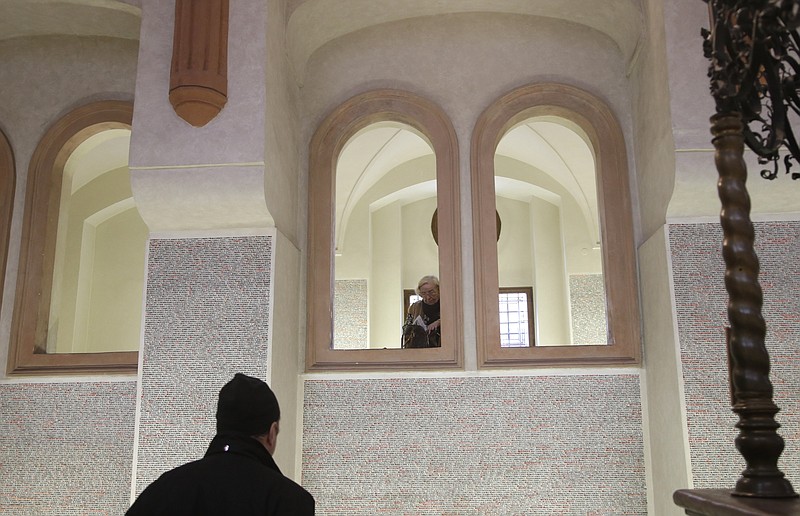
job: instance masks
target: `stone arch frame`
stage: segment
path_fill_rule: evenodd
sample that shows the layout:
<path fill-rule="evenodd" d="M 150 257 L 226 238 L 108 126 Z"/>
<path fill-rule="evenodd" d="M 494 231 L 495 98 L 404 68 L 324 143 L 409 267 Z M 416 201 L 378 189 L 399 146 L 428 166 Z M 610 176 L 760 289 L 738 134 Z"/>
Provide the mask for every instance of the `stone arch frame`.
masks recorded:
<path fill-rule="evenodd" d="M 471 143 L 471 180 L 472 184 L 476 327 L 479 367 L 494 367 L 560 365 L 565 366 L 639 364 L 641 359 L 641 330 L 637 266 L 630 195 L 628 164 L 624 137 L 616 117 L 604 102 L 586 91 L 565 84 L 544 83 L 524 86 L 507 93 L 492 103 L 481 115 L 476 124 Z M 496 233 L 493 215 L 495 211 L 494 158 L 497 145 L 504 134 L 517 123 L 536 116 L 558 116 L 575 124 L 584 134 L 594 153 L 596 165 L 597 186 L 608 321 L 609 345 L 514 348 L 500 348 L 499 318 L 496 300 L 499 290 Z"/>
<path fill-rule="evenodd" d="M 2 307 L 2 299 L 4 290 L 6 270 L 8 256 L 11 225 L 15 193 L 16 179 L 15 162 L 12 148 L 4 132 L 0 129 L 0 307 Z"/>
<path fill-rule="evenodd" d="M 345 370 L 423 368 L 459 368 L 463 363 L 460 218 L 458 151 L 457 136 L 450 120 L 437 105 L 415 94 L 398 90 L 383 89 L 366 92 L 350 98 L 330 113 L 318 127 L 310 143 L 309 176 L 307 303 L 307 339 L 306 370 Z M 441 289 L 448 294 L 442 296 L 442 347 L 427 349 L 388 349 L 332 350 L 333 266 L 333 232 L 335 188 L 335 173 L 338 156 L 348 140 L 365 126 L 381 121 L 399 122 L 411 126 L 427 138 L 436 156 L 437 180 L 437 199 L 439 214 L 439 256 Z M 398 342 L 402 334 L 398 325 Z"/>
<path fill-rule="evenodd" d="M 29 165 L 16 294 L 8 362 L 8 374 L 38 374 L 106 372 L 136 372 L 138 365 L 138 352 L 79 353 L 46 354 L 46 349 L 55 245 L 63 171 L 68 157 L 83 141 L 100 132 L 110 129 L 131 127 L 133 106 L 130 102 L 107 100 L 90 103 L 76 108 L 59 119 L 47 130 L 34 151 Z"/>

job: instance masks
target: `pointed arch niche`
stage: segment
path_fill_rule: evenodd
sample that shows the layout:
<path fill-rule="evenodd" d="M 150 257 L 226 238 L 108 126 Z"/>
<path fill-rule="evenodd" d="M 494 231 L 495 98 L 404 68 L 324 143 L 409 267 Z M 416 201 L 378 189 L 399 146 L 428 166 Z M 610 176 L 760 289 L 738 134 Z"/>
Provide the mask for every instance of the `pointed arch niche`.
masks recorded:
<path fill-rule="evenodd" d="M 15 188 L 15 166 L 13 152 L 11 146 L 2 130 L 0 130 L 0 306 L 2 306 L 2 300 L 4 289 L 4 283 L 8 253 L 9 240 Z"/>
<path fill-rule="evenodd" d="M 127 135 L 130 130 L 133 107 L 131 103 L 120 101 L 99 101 L 82 106 L 65 115 L 49 128 L 35 150 L 30 162 L 8 368 L 8 373 L 27 374 L 109 372 L 135 372 L 137 367 L 145 246 L 147 230 L 133 205 L 127 173 Z M 111 167 L 95 168 L 96 161 L 80 158 L 93 153 L 106 153 Z M 126 294 L 128 283 L 137 283 L 139 296 Z M 131 255 L 137 253 L 142 256 L 131 265 Z M 126 327 L 126 336 L 120 338 L 119 327 Z M 111 160 L 110 155 L 125 154 Z"/>
<path fill-rule="evenodd" d="M 457 137 L 450 121 L 438 106 L 414 94 L 396 90 L 376 90 L 355 96 L 337 108 L 320 124 L 310 143 L 308 246 L 307 335 L 306 370 L 336 370 L 461 367 L 463 362 L 460 240 L 458 160 Z M 426 349 L 333 349 L 334 261 L 336 207 L 336 172 L 338 159 L 346 145 L 357 133 L 370 125 L 383 122 L 402 124 L 411 128 L 429 144 L 435 155 L 436 181 L 436 201 L 438 212 L 438 265 L 441 293 L 442 347 Z M 401 339 L 402 320 L 398 312 L 397 341 Z M 398 306 L 402 299 L 402 288 L 397 288 Z M 420 231 L 431 231 L 427 226 Z"/>
<path fill-rule="evenodd" d="M 625 142 L 619 124 L 605 103 L 585 91 L 564 84 L 535 84 L 516 89 L 500 98 L 487 108 L 477 122 L 471 145 L 475 282 L 476 330 L 479 367 L 539 366 L 544 365 L 594 365 L 635 364 L 640 362 L 640 324 L 636 262 Z M 497 302 L 499 291 L 497 234 L 494 215 L 496 208 L 495 185 L 495 154 L 501 139 L 514 127 L 524 121 L 539 117 L 559 120 L 585 139 L 593 154 L 595 166 L 598 216 L 606 302 L 608 341 L 606 345 L 561 345 L 555 346 L 501 347 L 499 311 Z"/>

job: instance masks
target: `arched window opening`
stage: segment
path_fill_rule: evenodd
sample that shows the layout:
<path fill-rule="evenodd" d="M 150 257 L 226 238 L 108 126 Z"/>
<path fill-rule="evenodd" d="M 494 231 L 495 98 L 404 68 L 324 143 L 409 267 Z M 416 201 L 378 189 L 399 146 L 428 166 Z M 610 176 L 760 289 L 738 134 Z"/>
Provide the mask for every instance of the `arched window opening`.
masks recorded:
<path fill-rule="evenodd" d="M 590 365 L 638 363 L 640 355 L 640 326 L 636 264 L 625 143 L 618 123 L 606 105 L 587 92 L 562 84 L 540 84 L 523 87 L 498 99 L 480 116 L 472 140 L 473 223 L 475 247 L 476 319 L 479 360 L 481 367 L 503 367 L 515 365 Z M 501 313 L 502 293 L 510 287 L 524 287 L 529 282 L 533 292 L 533 336 L 525 343 L 507 336 L 523 325 L 507 323 L 521 314 Z M 499 214 L 503 227 L 500 236 L 494 220 L 493 213 Z"/>
<path fill-rule="evenodd" d="M 95 134 L 82 142 L 70 155 L 64 167 L 56 242 L 47 345 L 47 353 L 72 353 L 138 351 L 144 279 L 144 252 L 148 231 L 133 202 L 127 163 L 130 134 L 128 129 L 112 129 Z"/>
<path fill-rule="evenodd" d="M 9 360 L 9 373 L 26 374 L 61 372 L 135 372 L 138 361 L 144 265 L 147 230 L 133 204 L 127 161 L 132 105 L 121 101 L 100 101 L 77 108 L 52 125 L 37 146 L 30 163 Z"/>
<path fill-rule="evenodd" d="M 607 345 L 607 329 L 594 154 L 584 136 L 565 119 L 545 116 L 525 120 L 506 132 L 498 144 L 495 156 L 495 183 L 497 211 L 503 223 L 497 244 L 500 297 L 500 347 L 560 346 L 569 345 Z M 523 287 L 530 289 L 532 298 L 520 291 Z"/>
<path fill-rule="evenodd" d="M 307 338 L 307 369 L 377 369 L 415 367 L 460 367 L 463 356 L 461 302 L 458 164 L 457 142 L 454 129 L 439 107 L 415 95 L 397 90 L 380 90 L 361 94 L 345 102 L 320 124 L 310 145 L 309 198 L 309 244 Z M 402 335 L 404 292 L 424 275 L 438 275 L 441 289 L 441 347 L 422 349 L 399 349 Z M 433 239 L 432 220 L 434 211 L 437 215 L 437 242 Z"/>
<path fill-rule="evenodd" d="M 431 230 L 431 221 L 437 208 L 436 175 L 436 162 L 433 150 L 425 137 L 408 125 L 394 122 L 383 122 L 370 125 L 360 131 L 347 142 L 339 156 L 336 173 L 336 192 L 334 320 L 333 349 L 389 349 L 401 347 L 401 331 L 405 314 L 403 291 L 416 287 L 419 279 L 427 275 L 439 276 L 438 248 Z"/>

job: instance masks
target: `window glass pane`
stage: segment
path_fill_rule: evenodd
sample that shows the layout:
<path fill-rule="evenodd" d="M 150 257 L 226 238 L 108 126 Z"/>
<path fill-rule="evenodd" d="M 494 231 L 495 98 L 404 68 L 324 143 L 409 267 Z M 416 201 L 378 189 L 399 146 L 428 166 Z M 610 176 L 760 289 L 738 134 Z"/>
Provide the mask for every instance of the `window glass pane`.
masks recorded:
<path fill-rule="evenodd" d="M 335 276 L 333 349 L 377 349 L 401 347 L 403 326 L 405 319 L 403 290 L 416 288 L 421 277 L 428 275 L 438 276 L 438 247 L 432 232 L 432 221 L 437 205 L 435 156 L 429 143 L 414 129 L 404 124 L 384 122 L 369 125 L 351 138 L 343 149 L 337 161 L 335 207 Z"/>
<path fill-rule="evenodd" d="M 571 122 L 555 117 L 536 117 L 524 121 L 509 130 L 500 141 L 495 156 L 495 177 L 496 207 L 501 223 L 497 242 L 499 286 L 532 285 L 537 346 L 554 346 L 607 344 L 607 324 L 594 157 L 584 138 L 574 130 Z M 509 305 L 522 303 L 516 296 L 502 311 L 519 314 L 525 311 Z M 519 315 L 509 315 L 507 321 L 523 321 Z"/>
<path fill-rule="evenodd" d="M 56 241 L 47 342 L 47 353 L 90 353 L 120 351 L 135 351 L 139 350 L 145 252 L 148 230 L 133 201 L 128 166 L 129 129 L 112 129 L 94 135 L 83 142 L 73 151 L 64 166 Z"/>
<path fill-rule="evenodd" d="M 532 328 L 530 324 L 531 318 L 529 299 L 532 294 L 532 287 L 520 288 L 522 289 L 506 288 L 499 295 L 499 307 L 501 342 L 501 347 L 529 347 L 531 340 Z"/>

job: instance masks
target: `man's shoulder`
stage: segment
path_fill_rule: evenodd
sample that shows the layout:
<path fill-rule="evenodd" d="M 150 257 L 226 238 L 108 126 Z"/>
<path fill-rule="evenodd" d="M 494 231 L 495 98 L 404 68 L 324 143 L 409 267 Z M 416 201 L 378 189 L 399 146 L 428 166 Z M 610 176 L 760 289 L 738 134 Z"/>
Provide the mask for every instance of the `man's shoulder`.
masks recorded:
<path fill-rule="evenodd" d="M 303 516 L 308 515 L 313 515 L 315 511 L 315 501 L 312 495 L 304 488 L 292 480 L 286 477 L 281 474 L 283 489 L 279 496 L 278 506 L 280 510 L 280 514 Z"/>
<path fill-rule="evenodd" d="M 214 506 L 222 499 L 234 499 L 251 507 L 261 507 L 265 514 L 298 515 L 314 515 L 314 499 L 305 489 L 279 472 L 257 461 L 231 454 L 209 456 L 177 467 L 164 473 L 145 489 L 131 508 L 128 515 L 149 514 L 179 514 L 171 511 L 179 507 L 180 514 L 193 514 L 194 507 L 201 507 L 208 511 L 214 509 L 211 513 L 219 513 L 226 508 Z"/>

